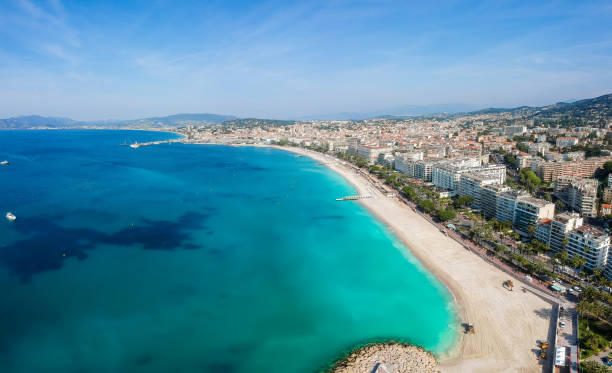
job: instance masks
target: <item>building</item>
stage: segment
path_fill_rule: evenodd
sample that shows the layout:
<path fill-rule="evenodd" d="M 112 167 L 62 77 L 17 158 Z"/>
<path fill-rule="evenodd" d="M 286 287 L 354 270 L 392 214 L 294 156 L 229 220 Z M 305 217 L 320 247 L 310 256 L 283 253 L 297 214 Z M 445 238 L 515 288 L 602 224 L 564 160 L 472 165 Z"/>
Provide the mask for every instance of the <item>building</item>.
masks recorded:
<path fill-rule="evenodd" d="M 602 202 L 605 203 L 612 203 L 612 188 L 608 187 L 607 187 L 603 189 L 602 198 Z"/>
<path fill-rule="evenodd" d="M 379 154 L 384 153 L 391 153 L 393 149 L 391 147 L 375 146 L 366 145 L 362 145 L 358 147 L 358 152 L 357 154 L 365 159 L 370 163 L 374 163 L 377 161 Z"/>
<path fill-rule="evenodd" d="M 538 155 L 539 153 L 544 154 L 548 153 L 550 149 L 550 144 L 546 142 L 539 142 L 533 143 L 529 142 L 528 144 L 527 142 L 528 149 L 528 153 L 532 155 Z"/>
<path fill-rule="evenodd" d="M 414 177 L 414 165 L 415 161 L 423 159 L 423 152 L 413 152 L 411 153 L 406 153 L 398 154 L 395 158 L 395 163 L 394 167 L 397 171 L 410 177 Z"/>
<path fill-rule="evenodd" d="M 520 235 L 527 236 L 531 235 L 530 229 L 535 230 L 536 224 L 539 220 L 549 218 L 547 219 L 552 219 L 554 215 L 554 203 L 528 196 L 521 196 L 517 198 L 514 216 L 514 228 Z"/>
<path fill-rule="evenodd" d="M 561 176 L 572 176 L 580 178 L 589 178 L 593 177 L 596 170 L 604 165 L 608 161 L 612 160 L 612 156 L 607 156 L 603 157 L 595 157 L 589 158 L 583 161 L 559 162 L 540 162 L 531 167 L 541 179 L 548 182 L 555 181 Z"/>
<path fill-rule="evenodd" d="M 556 147 L 561 148 L 568 148 L 577 145 L 579 141 L 579 139 L 575 137 L 560 137 L 556 139 Z"/>
<path fill-rule="evenodd" d="M 604 216 L 611 215 L 612 213 L 612 205 L 603 203 L 605 204 L 601 204 L 601 215 Z"/>
<path fill-rule="evenodd" d="M 571 208 L 586 217 L 593 217 L 597 215 L 597 195 L 598 181 L 594 179 L 584 179 L 568 176 L 560 176 L 555 182 L 554 191 L 555 195 L 564 202 Z"/>
<path fill-rule="evenodd" d="M 564 160 L 569 161 L 576 161 L 585 160 L 585 152 L 583 151 L 573 151 L 575 152 L 571 152 L 563 153 L 563 156 Z"/>
<path fill-rule="evenodd" d="M 609 280 L 612 280 L 612 259 L 610 259 L 610 248 L 608 252 L 608 257 L 607 264 L 605 268 L 604 273 L 605 277 Z"/>
<path fill-rule="evenodd" d="M 534 238 L 544 243 L 549 244 L 550 240 L 551 230 L 551 226 L 552 220 L 550 219 L 540 219 L 536 224 L 536 228 L 534 234 Z"/>
<path fill-rule="evenodd" d="M 506 135 L 511 136 L 521 135 L 527 132 L 527 127 L 523 125 L 519 125 L 515 126 L 509 126 L 505 127 L 504 132 Z"/>
<path fill-rule="evenodd" d="M 550 238 L 548 243 L 552 250 L 557 252 L 565 250 L 567 236 L 569 232 L 582 226 L 583 224 L 583 219 L 578 213 L 559 213 L 551 221 Z"/>
<path fill-rule="evenodd" d="M 480 192 L 480 200 L 481 210 L 485 218 L 488 219 L 497 218 L 497 202 L 499 197 L 502 193 L 510 191 L 510 187 L 500 184 L 492 184 L 483 186 Z M 508 220 L 512 221 L 512 218 L 508 219 Z"/>
<path fill-rule="evenodd" d="M 453 191 L 458 189 L 461 176 L 468 173 L 473 174 L 478 173 L 482 174 L 495 175 L 499 178 L 499 183 L 505 183 L 506 173 L 505 166 L 501 165 L 490 165 L 480 166 L 480 158 L 469 158 L 467 159 L 461 160 L 461 163 L 456 162 L 452 163 L 446 162 L 440 162 L 433 166 L 432 171 L 432 182 L 435 186 Z"/>
<path fill-rule="evenodd" d="M 427 181 L 431 181 L 432 170 L 433 166 L 433 162 L 425 160 L 419 160 L 414 162 L 414 173 L 413 177 Z"/>
<path fill-rule="evenodd" d="M 496 218 L 499 222 L 503 222 L 507 221 L 514 222 L 514 218 L 516 207 L 517 200 L 519 196 L 526 195 L 518 191 L 514 190 L 508 190 L 502 192 L 497 196 L 496 201 Z"/>
<path fill-rule="evenodd" d="M 391 169 L 395 168 L 394 167 L 395 158 L 392 153 L 381 153 L 378 155 L 377 162 L 380 164 Z"/>
<path fill-rule="evenodd" d="M 567 239 L 568 243 L 566 249 L 572 258 L 575 254 L 587 260 L 586 261 L 585 267 L 591 270 L 598 268 L 603 268 L 607 260 L 610 243 L 610 236 L 607 234 L 592 226 L 588 226 L 584 225 L 570 232 Z"/>
<path fill-rule="evenodd" d="M 500 178 L 496 175 L 479 172 L 477 173 L 468 173 L 461 176 L 457 192 L 460 196 L 471 196 L 474 200 L 473 206 L 479 209 L 482 205 L 482 197 L 481 193 L 484 187 L 490 185 L 500 185 Z"/>

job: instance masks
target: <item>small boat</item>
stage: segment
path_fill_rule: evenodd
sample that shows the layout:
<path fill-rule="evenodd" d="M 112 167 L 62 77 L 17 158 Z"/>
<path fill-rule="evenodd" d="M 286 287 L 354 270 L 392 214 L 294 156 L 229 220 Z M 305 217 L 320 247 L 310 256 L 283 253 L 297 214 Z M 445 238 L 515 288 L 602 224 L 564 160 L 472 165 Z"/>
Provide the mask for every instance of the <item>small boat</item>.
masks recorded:
<path fill-rule="evenodd" d="M 14 221 L 16 220 L 16 216 L 10 212 L 7 212 L 6 215 L 6 219 L 10 221 Z"/>
<path fill-rule="evenodd" d="M 5 161 L 1 161 L 0 164 L 1 165 L 9 165 L 9 161 L 7 160 L 3 160 Z"/>
<path fill-rule="evenodd" d="M 137 148 L 141 145 L 137 142 L 133 143 L 129 145 L 131 148 Z"/>

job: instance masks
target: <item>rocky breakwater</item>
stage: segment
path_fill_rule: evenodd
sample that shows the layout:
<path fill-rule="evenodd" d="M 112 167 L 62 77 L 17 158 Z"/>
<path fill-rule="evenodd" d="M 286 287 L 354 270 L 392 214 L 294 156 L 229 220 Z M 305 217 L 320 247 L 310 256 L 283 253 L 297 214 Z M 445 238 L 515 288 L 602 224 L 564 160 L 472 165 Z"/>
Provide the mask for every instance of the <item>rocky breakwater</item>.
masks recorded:
<path fill-rule="evenodd" d="M 422 348 L 406 344 L 393 342 L 366 345 L 356 349 L 349 354 L 343 359 L 337 362 L 330 372 L 337 373 L 366 373 L 373 372 L 406 373 L 412 372 L 429 373 L 437 372 L 436 368 L 438 364 L 434 355 Z"/>

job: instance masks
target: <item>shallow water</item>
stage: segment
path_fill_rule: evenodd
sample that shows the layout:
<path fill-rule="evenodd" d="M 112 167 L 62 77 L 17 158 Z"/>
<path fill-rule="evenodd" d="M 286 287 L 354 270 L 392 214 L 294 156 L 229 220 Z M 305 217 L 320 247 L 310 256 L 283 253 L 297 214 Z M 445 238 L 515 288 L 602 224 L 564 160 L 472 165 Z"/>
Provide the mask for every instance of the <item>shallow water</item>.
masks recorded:
<path fill-rule="evenodd" d="M 336 202 L 337 197 L 356 193 L 347 181 L 310 159 L 275 149 L 169 144 L 132 149 L 120 143 L 163 139 L 176 136 L 164 133 L 126 131 L 0 131 L 0 160 L 9 159 L 10 166 L 0 166 L 0 213 L 14 212 L 16 222 L 0 221 L 0 366 L 7 372 L 311 372 L 321 368 L 354 344 L 378 338 L 402 339 L 440 353 L 454 343 L 453 312 L 449 294 L 365 208 L 355 202 Z"/>

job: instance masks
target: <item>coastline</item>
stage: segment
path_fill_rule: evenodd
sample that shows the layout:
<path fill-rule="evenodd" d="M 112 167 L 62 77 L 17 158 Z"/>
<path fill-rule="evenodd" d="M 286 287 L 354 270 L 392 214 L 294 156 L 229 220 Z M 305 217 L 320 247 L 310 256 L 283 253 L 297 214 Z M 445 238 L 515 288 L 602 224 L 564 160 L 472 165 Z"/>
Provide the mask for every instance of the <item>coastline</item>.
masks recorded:
<path fill-rule="evenodd" d="M 244 145 L 278 149 L 309 157 L 323 164 L 355 187 L 359 194 L 375 194 L 374 198 L 358 200 L 364 207 L 386 226 L 389 230 L 420 263 L 448 289 L 454 304 L 457 338 L 453 347 L 439 356 L 441 372 L 538 372 L 543 369 L 532 349 L 537 348 L 537 341 L 547 339 L 549 319 L 541 316 L 550 308 L 550 304 L 530 292 L 508 292 L 501 284 L 509 277 L 505 273 L 484 261 L 441 232 L 429 222 L 402 203 L 381 193 L 367 179 L 333 157 L 301 148 L 266 145 Z M 461 323 L 475 324 L 476 335 L 464 335 Z"/>

